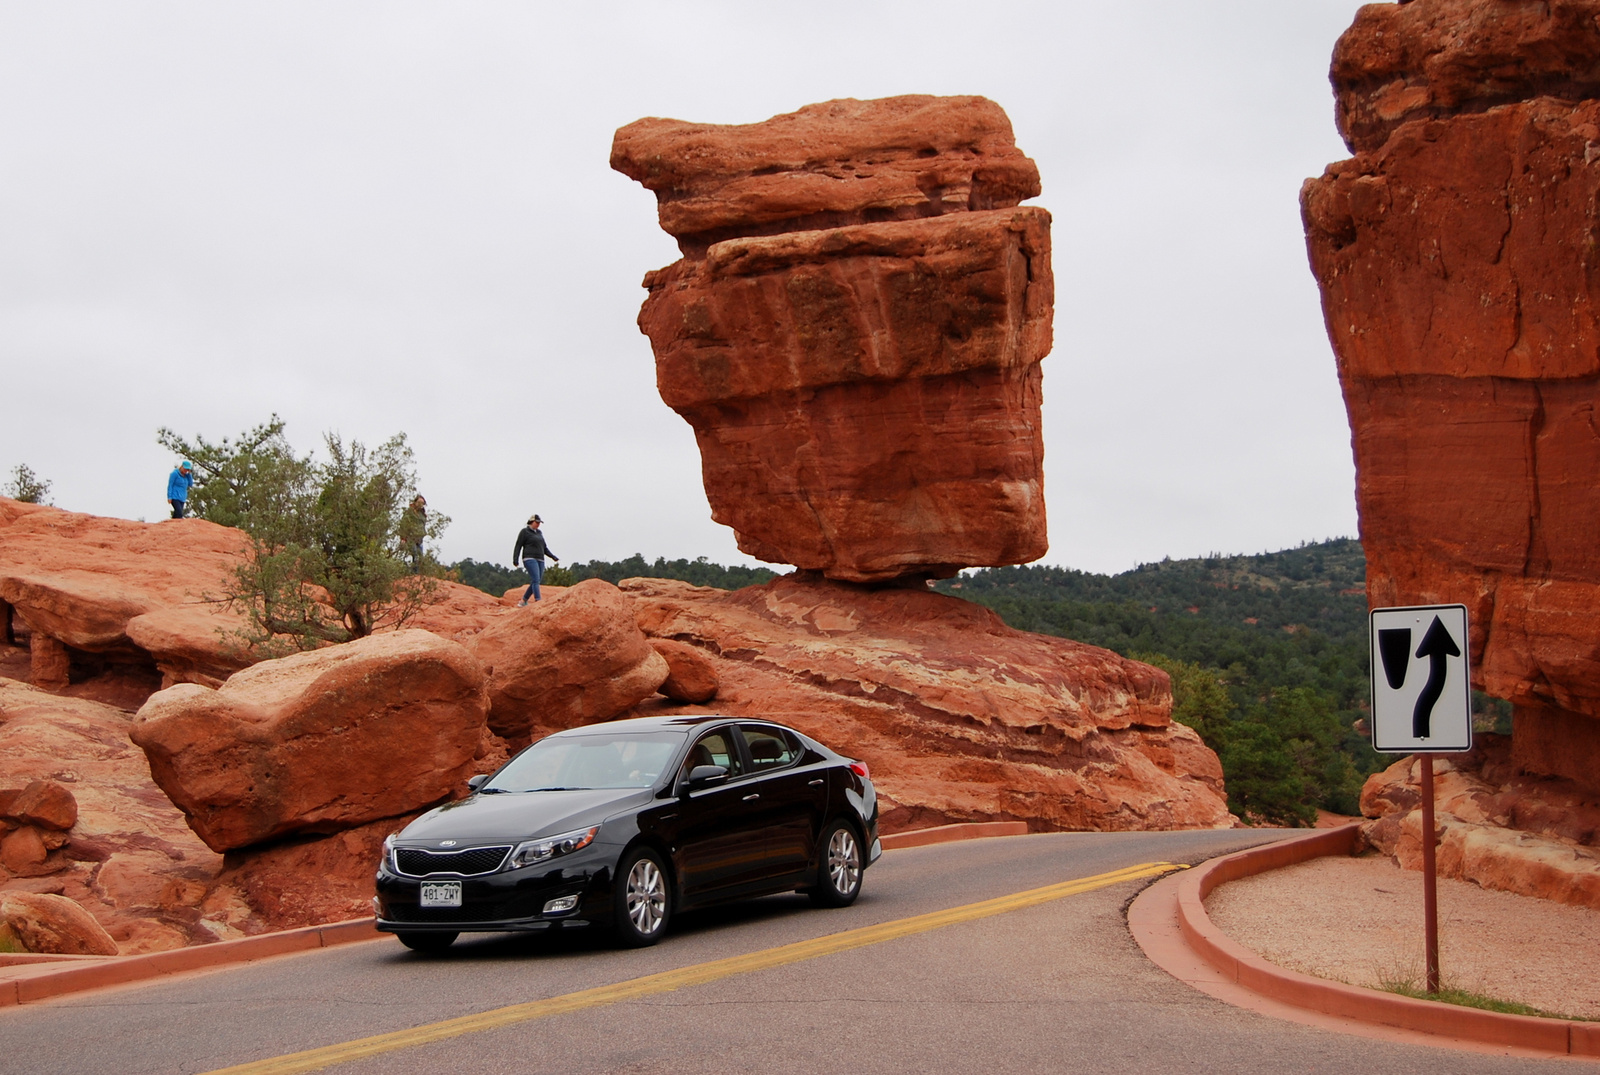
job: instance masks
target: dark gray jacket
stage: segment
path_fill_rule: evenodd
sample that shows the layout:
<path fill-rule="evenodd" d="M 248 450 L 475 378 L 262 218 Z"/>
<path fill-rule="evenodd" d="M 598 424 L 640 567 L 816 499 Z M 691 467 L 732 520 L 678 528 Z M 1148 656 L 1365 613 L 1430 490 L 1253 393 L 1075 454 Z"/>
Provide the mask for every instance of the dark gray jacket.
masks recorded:
<path fill-rule="evenodd" d="M 530 527 L 525 526 L 518 535 L 513 554 L 513 566 L 517 566 L 520 560 L 527 559 L 543 560 L 547 556 L 555 560 L 561 559 L 550 550 L 542 533 Z"/>

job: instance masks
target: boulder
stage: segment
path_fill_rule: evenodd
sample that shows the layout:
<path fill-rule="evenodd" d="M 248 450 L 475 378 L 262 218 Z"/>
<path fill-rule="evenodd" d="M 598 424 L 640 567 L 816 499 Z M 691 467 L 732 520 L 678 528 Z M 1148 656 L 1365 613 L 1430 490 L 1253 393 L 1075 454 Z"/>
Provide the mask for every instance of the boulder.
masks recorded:
<path fill-rule="evenodd" d="M 34 780 L 12 796 L 0 791 L 0 817 L 48 829 L 65 831 L 71 829 L 78 819 L 78 808 L 76 800 L 69 788 L 54 780 Z"/>
<path fill-rule="evenodd" d="M 1332 68 L 1341 128 L 1357 156 L 1334 164 L 1302 189 L 1303 220 L 1352 430 L 1369 599 L 1374 606 L 1462 602 L 1469 608 L 1472 685 L 1515 704 L 1514 752 L 1522 769 L 1600 787 L 1600 549 L 1593 536 L 1600 511 L 1600 436 L 1592 419 L 1595 381 L 1600 378 L 1600 274 L 1595 271 L 1593 208 L 1600 196 L 1600 3 L 1571 1 L 1537 5 L 1484 0 L 1417 0 L 1405 5 L 1367 5 L 1338 43 Z"/>
<path fill-rule="evenodd" d="M 118 945 L 90 914 L 72 900 L 59 895 L 0 891 L 0 919 L 28 952 L 76 955 L 119 955 Z"/>
<path fill-rule="evenodd" d="M 516 749 L 552 731 L 612 719 L 655 692 L 668 675 L 668 663 L 653 648 L 635 623 L 633 605 L 615 586 L 592 578 L 495 622 L 467 642 L 488 671 L 489 726 Z"/>
<path fill-rule="evenodd" d="M 881 802 L 881 825 L 889 832 L 962 821 L 1025 820 L 1037 831 L 1231 827 L 1219 761 L 1191 729 L 1171 722 L 1170 679 L 1155 668 L 1079 642 L 1013 630 L 982 606 L 920 588 L 871 588 L 810 577 L 791 576 L 732 592 L 665 580 L 631 578 L 620 585 L 636 602 L 639 624 L 652 640 L 689 643 L 718 673 L 717 712 L 782 721 L 869 765 Z M 658 699 L 636 706 L 637 714 L 701 711 Z"/>
<path fill-rule="evenodd" d="M 1048 212 L 1017 203 L 1038 193 L 1037 170 L 1014 146 L 1009 122 L 998 106 L 982 98 L 911 97 L 819 104 L 757 124 L 725 127 L 648 118 L 617 131 L 611 164 L 657 193 L 663 227 L 680 239 L 685 258 L 648 276 L 639 325 L 652 341 L 661 396 L 695 428 L 713 518 L 732 527 L 743 552 L 858 583 L 953 574 L 963 566 L 1023 563 L 1045 553 L 1039 363 L 1051 347 L 1053 301 Z"/>
<path fill-rule="evenodd" d="M 194 518 L 149 524 L 76 513 L 7 501 L 0 504 L 0 551 L 0 601 L 6 602 L 32 635 L 35 683 L 57 690 L 67 686 L 71 661 L 78 659 L 97 672 L 109 663 L 148 667 L 152 675 L 158 671 L 165 685 L 186 681 L 216 683 L 249 661 L 226 642 L 222 635 L 241 626 L 242 619 L 217 601 L 250 546 L 244 533 Z"/>
<path fill-rule="evenodd" d="M 659 693 L 673 700 L 687 703 L 700 704 L 708 702 L 715 697 L 719 686 L 719 678 L 712 662 L 695 647 L 682 642 L 665 639 L 652 639 L 650 645 L 666 660 L 669 670 L 667 678 L 658 689 Z"/>
<path fill-rule="evenodd" d="M 130 736 L 147 754 L 156 783 L 186 815 L 195 832 L 215 851 L 232 850 L 295 833 L 338 831 L 414 811 L 440 801 L 472 771 L 485 718 L 484 669 L 462 646 L 423 631 L 403 630 L 258 664 L 234 675 L 218 689 L 183 683 L 155 694 L 136 715 Z"/>

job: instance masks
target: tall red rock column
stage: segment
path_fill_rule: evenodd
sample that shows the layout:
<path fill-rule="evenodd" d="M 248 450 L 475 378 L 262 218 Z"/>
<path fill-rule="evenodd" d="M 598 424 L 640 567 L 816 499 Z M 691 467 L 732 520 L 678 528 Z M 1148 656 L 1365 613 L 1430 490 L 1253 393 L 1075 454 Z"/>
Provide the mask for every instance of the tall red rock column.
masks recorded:
<path fill-rule="evenodd" d="M 743 552 L 853 582 L 953 574 L 962 567 L 1025 563 L 1046 552 L 1039 363 L 1051 346 L 1053 296 L 1047 211 L 1017 204 L 1040 191 L 1036 167 L 1016 147 L 1004 111 L 985 98 L 908 96 L 871 101 L 835 100 L 747 126 L 720 126 L 644 118 L 617 131 L 611 165 L 657 193 L 661 226 L 678 240 L 684 259 L 648 275 L 639 325 L 653 342 L 660 395 L 695 428 L 713 519 L 733 527 Z"/>
<path fill-rule="evenodd" d="M 1353 432 L 1361 526 L 1373 606 L 1463 601 L 1471 610 L 1474 686 L 1515 703 L 1513 758 L 1527 771 L 1570 777 L 1600 789 L 1600 422 L 1595 414 L 1600 358 L 1600 1 L 1511 4 L 1498 0 L 1418 0 L 1400 5 L 1367 5 L 1337 44 L 1332 69 L 1339 128 L 1355 157 L 1332 165 L 1302 190 L 1303 219 Z"/>

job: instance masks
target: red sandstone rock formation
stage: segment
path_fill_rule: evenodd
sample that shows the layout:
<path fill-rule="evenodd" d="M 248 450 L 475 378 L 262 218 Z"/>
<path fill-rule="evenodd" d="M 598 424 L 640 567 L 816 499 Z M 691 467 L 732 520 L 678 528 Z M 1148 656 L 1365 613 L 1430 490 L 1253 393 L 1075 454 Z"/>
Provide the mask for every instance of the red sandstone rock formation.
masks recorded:
<path fill-rule="evenodd" d="M 961 566 L 1024 563 L 1045 553 L 1039 362 L 1050 349 L 1053 297 L 1047 212 L 1016 205 L 1040 191 L 1035 165 L 1016 149 L 1005 113 L 984 98 L 910 96 L 871 101 L 832 101 L 748 126 L 718 126 L 646 118 L 617 131 L 611 165 L 657 193 L 662 227 L 678 238 L 686 258 L 647 277 L 640 327 L 653 341 L 660 394 L 695 428 L 713 518 L 734 528 L 741 550 L 852 582 L 954 573 Z"/>
<path fill-rule="evenodd" d="M 248 660 L 230 652 L 220 634 L 240 627 L 241 619 L 206 598 L 221 594 L 249 545 L 242 532 L 196 519 L 147 524 L 0 501 L 0 599 L 31 633 L 34 683 L 56 690 L 108 670 L 121 679 L 147 683 L 142 693 L 176 682 L 217 683 Z"/>
<path fill-rule="evenodd" d="M 42 861 L 32 861 L 20 872 L 0 867 L 0 895 L 20 891 L 66 896 L 92 914 L 127 953 L 159 950 L 261 930 L 261 925 L 246 922 L 248 930 L 233 929 L 216 909 L 204 906 L 223 862 L 192 833 L 180 812 L 154 784 L 144 755 L 128 740 L 129 715 L 118 708 L 82 699 L 60 697 L 5 678 L 0 681 L 0 798 L 8 801 L 0 827 L 43 836 L 54 832 Z M 65 831 L 47 827 L 64 821 L 75 809 L 75 815 Z M 31 805 L 30 787 L 41 792 L 38 810 Z M 53 786 L 71 792 L 71 810 Z"/>
<path fill-rule="evenodd" d="M 1513 4 L 1491 0 L 1419 0 L 1405 5 L 1367 5 L 1340 41 L 1332 64 L 1341 128 L 1356 155 L 1306 183 L 1301 196 L 1307 238 L 1352 427 L 1369 598 L 1374 606 L 1461 601 L 1471 612 L 1474 686 L 1515 703 L 1513 755 L 1521 768 L 1600 786 L 1600 482 L 1600 428 L 1594 420 L 1595 387 L 1600 384 L 1600 268 L 1594 208 L 1600 197 L 1600 2 Z"/>
<path fill-rule="evenodd" d="M 968 820 L 1026 820 L 1037 829 L 1131 830 L 1230 826 L 1220 764 L 1192 729 L 1172 723 L 1169 678 L 1157 669 L 1078 642 L 1012 630 L 984 607 L 923 590 L 868 588 L 788 577 L 732 593 L 665 580 L 625 579 L 621 586 L 637 601 L 640 626 L 652 637 L 695 645 L 721 679 L 715 711 L 780 720 L 868 763 L 882 799 L 883 825 L 889 831 Z M 637 707 L 639 713 L 687 711 L 660 699 Z"/>
<path fill-rule="evenodd" d="M 52 894 L 0 891 L 0 939 L 9 934 L 26 952 L 77 955 L 119 955 L 118 945 L 90 914 L 70 899 Z"/>
<path fill-rule="evenodd" d="M 716 696 L 720 683 L 717 673 L 710 660 L 695 647 L 681 642 L 658 638 L 651 640 L 651 645 L 668 663 L 669 675 L 659 688 L 659 693 L 672 700 L 694 704 L 705 704 Z"/>
<path fill-rule="evenodd" d="M 1436 822 L 1442 834 L 1437 863 L 1442 875 L 1474 881 L 1481 886 L 1600 908 L 1600 795 L 1575 782 L 1556 778 L 1526 776 L 1512 760 L 1512 744 L 1503 736 L 1481 735 L 1470 754 L 1435 757 Z M 1416 759 L 1407 757 L 1369 778 L 1362 792 L 1361 809 L 1370 820 L 1362 828 L 1367 841 L 1408 869 L 1421 869 L 1422 838 L 1420 772 Z"/>
<path fill-rule="evenodd" d="M 130 736 L 148 755 L 156 782 L 185 813 L 197 834 L 215 851 L 237 849 L 294 833 L 333 832 L 412 812 L 442 800 L 473 771 L 485 719 L 484 669 L 464 647 L 423 631 L 404 630 L 262 663 L 235 674 L 218 690 L 185 683 L 155 694 L 137 714 Z"/>
<path fill-rule="evenodd" d="M 516 749 L 553 731 L 611 719 L 656 692 L 669 673 L 667 662 L 653 650 L 634 622 L 632 605 L 612 584 L 592 578 L 497 621 L 467 643 L 489 672 L 489 726 Z"/>

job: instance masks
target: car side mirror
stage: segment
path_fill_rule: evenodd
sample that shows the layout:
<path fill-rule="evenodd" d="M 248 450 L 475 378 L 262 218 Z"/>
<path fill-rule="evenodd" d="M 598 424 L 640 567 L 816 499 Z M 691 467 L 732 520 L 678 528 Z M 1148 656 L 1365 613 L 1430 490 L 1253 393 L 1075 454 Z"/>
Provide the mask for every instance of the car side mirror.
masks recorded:
<path fill-rule="evenodd" d="M 717 785 L 726 781 L 728 774 L 728 768 L 720 765 L 698 765 L 691 769 L 685 781 L 685 791 L 690 791 Z"/>
<path fill-rule="evenodd" d="M 468 790 L 474 791 L 478 790 L 489 778 L 491 774 L 480 774 L 470 777 L 467 781 Z"/>

